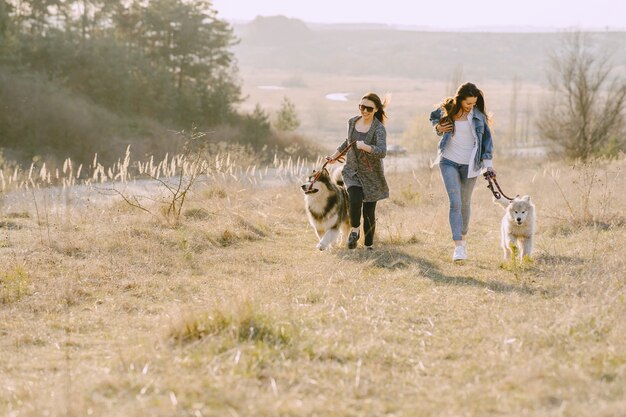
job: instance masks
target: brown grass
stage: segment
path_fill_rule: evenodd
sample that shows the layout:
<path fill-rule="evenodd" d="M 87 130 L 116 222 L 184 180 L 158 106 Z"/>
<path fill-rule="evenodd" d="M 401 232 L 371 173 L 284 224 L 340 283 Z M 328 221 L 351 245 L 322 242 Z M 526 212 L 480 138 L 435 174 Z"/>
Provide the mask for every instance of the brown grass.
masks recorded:
<path fill-rule="evenodd" d="M 621 416 L 626 408 L 626 309 L 623 208 L 625 159 L 599 164 L 595 169 L 605 183 L 589 192 L 587 211 L 604 223 L 574 222 L 586 212 L 576 208 L 584 199 L 576 185 L 588 175 L 583 168 L 536 160 L 497 161 L 499 180 L 507 193 L 532 195 L 539 214 L 535 260 L 522 268 L 500 267 L 499 226 L 502 209 L 494 204 L 481 178 L 476 186 L 469 242 L 470 261 L 458 266 L 450 261 L 452 249 L 447 222 L 447 201 L 437 170 L 389 173 L 392 197 L 379 205 L 376 250 L 317 252 L 296 182 L 262 188 L 256 182 L 226 176 L 198 184 L 178 225 L 171 226 L 112 197 L 92 199 L 50 197 L 35 214 L 34 193 L 9 198 L 0 208 L 0 229 L 0 292 L 10 295 L 0 302 L 0 416 L 54 416 L 392 416 Z M 565 191 L 571 210 L 555 184 Z"/>

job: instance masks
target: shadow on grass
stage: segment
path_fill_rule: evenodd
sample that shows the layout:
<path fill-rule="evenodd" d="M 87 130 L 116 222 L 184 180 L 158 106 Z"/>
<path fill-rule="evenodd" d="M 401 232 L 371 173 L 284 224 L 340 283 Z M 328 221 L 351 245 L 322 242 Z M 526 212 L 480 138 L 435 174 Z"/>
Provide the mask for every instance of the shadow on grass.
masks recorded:
<path fill-rule="evenodd" d="M 363 248 L 359 248 L 354 250 L 342 249 L 336 253 L 340 256 L 340 257 L 358 262 L 369 263 L 371 266 L 391 270 L 395 270 L 406 269 L 415 264 L 417 258 L 393 248 L 388 248 L 378 249 L 370 251 Z"/>
<path fill-rule="evenodd" d="M 425 277 L 438 284 L 447 285 L 467 286 L 487 289 L 497 293 L 516 293 L 528 295 L 543 294 L 546 290 L 531 287 L 525 284 L 518 285 L 494 281 L 484 281 L 480 279 L 469 276 L 453 276 L 447 275 L 440 270 L 435 263 L 423 258 L 416 257 L 396 248 L 390 247 L 370 251 L 360 248 L 354 250 L 342 249 L 336 253 L 341 257 L 358 262 L 368 262 L 374 267 L 392 270 L 406 269 L 417 266 L 420 271 L 420 276 Z"/>

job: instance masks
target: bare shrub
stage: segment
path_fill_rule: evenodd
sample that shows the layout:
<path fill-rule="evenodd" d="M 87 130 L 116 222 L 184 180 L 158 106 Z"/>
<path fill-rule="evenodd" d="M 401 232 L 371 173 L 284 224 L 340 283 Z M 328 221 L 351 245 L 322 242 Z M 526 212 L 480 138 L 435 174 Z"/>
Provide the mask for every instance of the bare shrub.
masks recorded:
<path fill-rule="evenodd" d="M 561 213 L 567 214 L 554 226 L 566 235 L 571 228 L 584 227 L 593 227 L 601 229 L 607 229 L 613 227 L 620 227 L 626 224 L 626 220 L 620 212 L 612 208 L 612 204 L 615 200 L 614 195 L 616 188 L 614 183 L 619 175 L 620 168 L 612 169 L 606 160 L 597 158 L 589 161 L 579 161 L 573 165 L 572 169 L 576 176 L 566 184 L 561 181 L 559 171 L 552 170 L 549 175 L 564 203 L 566 210 Z"/>
<path fill-rule="evenodd" d="M 624 136 L 624 109 L 626 102 L 626 82 L 618 77 L 610 78 L 613 67 L 608 57 L 599 55 L 594 49 L 588 35 L 578 32 L 573 32 L 564 37 L 560 50 L 552 52 L 550 63 L 549 81 L 552 89 L 553 96 L 539 116 L 538 123 L 539 134 L 546 140 L 554 144 L 556 151 L 572 159 L 580 159 L 584 161 L 595 156 L 606 155 L 616 155 L 620 149 L 626 149 L 626 140 Z"/>
<path fill-rule="evenodd" d="M 190 191 L 200 176 L 205 175 L 209 168 L 207 160 L 201 149 L 194 146 L 194 142 L 206 134 L 194 129 L 190 132 L 180 132 L 185 138 L 185 152 L 169 160 L 165 159 L 156 170 L 149 167 L 140 168 L 140 172 L 144 173 L 159 184 L 165 192 L 164 197 L 159 200 L 159 209 L 169 223 L 177 224 L 180 219 L 183 207 Z M 151 214 L 155 214 L 151 208 L 142 203 L 136 195 L 132 195 L 119 191 L 113 188 L 128 204 Z M 129 159 L 128 149 L 124 165 L 128 167 Z M 163 178 L 158 175 L 162 170 L 168 174 Z"/>

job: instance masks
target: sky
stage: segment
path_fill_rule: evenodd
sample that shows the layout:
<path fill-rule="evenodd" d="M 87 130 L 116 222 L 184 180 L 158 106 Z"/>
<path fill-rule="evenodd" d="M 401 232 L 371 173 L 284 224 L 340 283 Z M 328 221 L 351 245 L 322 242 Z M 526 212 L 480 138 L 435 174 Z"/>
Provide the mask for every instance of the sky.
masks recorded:
<path fill-rule="evenodd" d="M 626 0 L 445 0 L 439 1 L 407 0 L 213 0 L 218 16 L 229 21 L 251 20 L 258 16 L 282 15 L 314 23 L 379 23 L 402 26 L 412 26 L 429 27 L 435 29 L 463 30 L 475 28 L 493 28 L 512 27 L 543 30 L 548 29 L 596 29 L 626 30 Z"/>

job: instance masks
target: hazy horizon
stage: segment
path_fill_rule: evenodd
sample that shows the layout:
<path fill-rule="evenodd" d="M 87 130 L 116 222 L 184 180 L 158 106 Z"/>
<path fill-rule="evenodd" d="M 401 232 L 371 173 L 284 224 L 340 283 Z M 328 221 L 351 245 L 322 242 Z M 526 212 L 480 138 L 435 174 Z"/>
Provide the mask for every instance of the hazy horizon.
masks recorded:
<path fill-rule="evenodd" d="M 598 0 L 593 2 L 593 8 L 587 1 L 547 0 L 529 0 L 523 3 L 510 3 L 492 0 L 476 0 L 470 4 L 457 0 L 449 0 L 444 10 L 441 3 L 434 2 L 415 4 L 407 3 L 403 0 L 388 0 L 383 4 L 369 0 L 346 0 L 339 2 L 328 0 L 319 0 L 315 2 L 306 2 L 279 0 L 214 0 L 213 3 L 220 17 L 232 21 L 250 21 L 259 16 L 270 16 L 281 15 L 291 18 L 296 18 L 310 23 L 331 24 L 379 24 L 428 30 L 458 31 L 479 30 L 548 31 L 569 29 L 594 30 L 626 30 L 626 2 L 618 4 L 611 0 Z"/>

